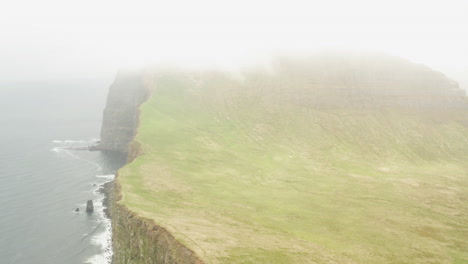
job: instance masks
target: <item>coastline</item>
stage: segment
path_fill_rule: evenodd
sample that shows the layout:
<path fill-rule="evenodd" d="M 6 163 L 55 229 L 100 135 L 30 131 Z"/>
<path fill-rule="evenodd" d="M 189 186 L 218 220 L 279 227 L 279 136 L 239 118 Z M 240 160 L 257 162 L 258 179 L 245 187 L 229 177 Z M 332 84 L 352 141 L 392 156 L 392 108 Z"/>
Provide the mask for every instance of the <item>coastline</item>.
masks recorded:
<path fill-rule="evenodd" d="M 155 223 L 153 219 L 145 218 L 133 211 L 125 205 L 117 202 L 121 199 L 121 186 L 118 181 L 113 183 L 111 198 L 112 207 L 110 211 L 112 220 L 112 244 L 114 254 L 112 258 L 112 263 L 117 264 L 123 263 L 142 264 L 205 264 L 195 252 L 175 238 L 172 233 L 162 226 Z"/>
<path fill-rule="evenodd" d="M 112 203 L 113 195 L 113 191 L 114 183 L 115 179 L 104 184 L 99 188 L 98 192 L 100 192 L 104 197 L 102 201 L 104 216 L 110 220 L 112 220 L 110 212 Z"/>
<path fill-rule="evenodd" d="M 83 156 L 76 152 L 89 147 L 83 145 L 87 143 L 93 143 L 97 140 L 88 141 L 82 140 L 78 141 L 66 140 L 68 141 L 54 140 L 51 142 L 56 145 L 61 144 L 50 149 L 53 152 L 64 155 L 91 165 L 95 167 L 94 171 L 89 174 L 93 176 L 87 186 L 90 186 L 84 192 L 89 193 L 84 200 L 92 200 L 94 204 L 94 212 L 89 213 L 84 210 L 85 204 L 76 204 L 76 209 L 72 212 L 77 215 L 86 215 L 87 220 L 91 223 L 98 223 L 88 232 L 84 233 L 82 239 L 86 238 L 92 246 L 99 249 L 83 259 L 81 263 L 104 264 L 112 263 L 112 257 L 113 253 L 111 240 L 112 234 L 112 229 L 111 222 L 108 211 L 110 205 L 107 192 L 111 189 L 107 187 L 113 182 L 115 175 L 107 173 L 103 168 L 107 163 L 97 160 L 92 159 L 92 156 L 85 156 L 90 154 L 83 153 Z"/>
<path fill-rule="evenodd" d="M 114 187 L 115 177 L 114 175 L 114 179 L 101 185 L 101 186 L 98 190 L 99 193 L 103 195 L 102 202 L 103 210 L 103 214 L 105 218 L 109 221 L 110 227 L 109 226 L 110 237 L 111 241 L 109 242 L 110 248 L 110 250 L 112 253 L 109 260 L 108 261 L 109 264 L 113 264 L 114 262 L 114 254 L 115 254 L 112 243 L 113 232 L 112 228 L 113 224 L 111 216 L 111 209 L 113 198 L 113 193 Z"/>
<path fill-rule="evenodd" d="M 104 196 L 102 202 L 104 209 L 104 217 L 110 221 L 110 236 L 111 242 L 110 247 L 111 255 L 108 263 L 116 264 L 125 263 L 140 264 L 138 263 L 153 264 L 205 264 L 202 260 L 189 248 L 176 239 L 167 229 L 157 224 L 151 219 L 147 219 L 139 215 L 123 204 L 119 203 L 122 197 L 121 188 L 119 180 L 121 170 L 117 170 L 113 180 L 104 184 L 99 188 L 99 192 Z M 143 76 L 130 76 L 119 73 L 109 90 L 107 101 L 103 116 L 100 142 L 87 150 L 91 151 L 116 152 L 128 154 L 125 166 L 144 153 L 140 143 L 134 139 L 138 131 L 140 120 L 140 107 L 149 97 L 151 93 L 144 80 Z"/>

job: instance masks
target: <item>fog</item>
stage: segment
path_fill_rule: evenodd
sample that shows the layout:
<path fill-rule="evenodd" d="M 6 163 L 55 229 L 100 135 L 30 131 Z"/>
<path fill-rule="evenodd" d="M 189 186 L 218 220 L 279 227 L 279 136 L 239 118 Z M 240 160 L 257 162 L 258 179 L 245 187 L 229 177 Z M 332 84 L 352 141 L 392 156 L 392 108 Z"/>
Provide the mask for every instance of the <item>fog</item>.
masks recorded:
<path fill-rule="evenodd" d="M 161 63 L 170 63 L 200 66 L 232 67 L 266 58 L 277 52 L 299 53 L 331 48 L 364 51 L 378 51 L 404 57 L 443 72 L 460 83 L 466 89 L 468 84 L 468 2 L 463 0 L 429 1 L 410 1 L 405 0 L 383 1 L 358 0 L 352 1 L 270 1 L 262 0 L 256 1 L 240 0 L 227 2 L 210 0 L 190 1 L 68 1 L 46 0 L 42 1 L 11 1 L 3 3 L 0 8 L 0 81 L 21 81 L 111 78 L 119 68 Z"/>

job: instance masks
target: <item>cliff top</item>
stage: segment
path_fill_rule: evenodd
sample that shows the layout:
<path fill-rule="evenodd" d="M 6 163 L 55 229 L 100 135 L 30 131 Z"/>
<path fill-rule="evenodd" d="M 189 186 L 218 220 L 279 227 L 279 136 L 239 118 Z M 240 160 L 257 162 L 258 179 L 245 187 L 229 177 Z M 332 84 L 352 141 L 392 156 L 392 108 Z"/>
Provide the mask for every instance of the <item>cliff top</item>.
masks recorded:
<path fill-rule="evenodd" d="M 377 59 L 359 58 L 345 59 L 314 61 L 281 60 L 269 71 L 249 71 L 239 79 L 219 72 L 155 74 L 152 80 L 152 95 L 141 108 L 139 131 L 135 139 L 141 146 L 142 155 L 120 171 L 118 180 L 122 186 L 122 203 L 141 216 L 151 219 L 168 230 L 207 263 L 462 263 L 468 260 L 466 236 L 468 180 L 466 176 L 468 145 L 465 100 L 453 81 L 429 69 L 393 58 Z"/>

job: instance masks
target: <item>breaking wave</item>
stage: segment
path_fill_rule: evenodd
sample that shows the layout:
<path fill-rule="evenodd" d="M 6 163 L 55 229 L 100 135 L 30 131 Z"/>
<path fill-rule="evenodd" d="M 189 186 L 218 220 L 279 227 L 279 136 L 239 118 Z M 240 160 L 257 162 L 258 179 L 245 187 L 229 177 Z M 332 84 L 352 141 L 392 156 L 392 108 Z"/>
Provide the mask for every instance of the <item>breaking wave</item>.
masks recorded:
<path fill-rule="evenodd" d="M 75 159 L 81 160 L 87 163 L 94 165 L 96 168 L 96 187 L 89 191 L 97 196 L 96 202 L 94 204 L 94 212 L 97 218 L 98 225 L 94 229 L 94 231 L 82 236 L 87 237 L 92 235 L 91 239 L 91 243 L 99 247 L 100 248 L 99 253 L 90 257 L 83 262 L 93 264 L 110 264 L 112 261 L 113 252 L 112 247 L 112 237 L 111 220 L 107 218 L 104 212 L 106 208 L 103 203 L 105 197 L 103 193 L 99 191 L 103 186 L 104 184 L 114 180 L 115 176 L 114 174 L 98 174 L 102 172 L 102 168 L 98 163 L 82 158 L 70 147 L 79 146 L 86 144 L 92 144 L 98 142 L 97 138 L 89 141 L 81 140 L 53 140 L 52 142 L 58 146 L 52 148 L 51 151 L 69 156 Z"/>
<path fill-rule="evenodd" d="M 112 235 L 111 222 L 104 213 L 104 211 L 106 208 L 103 204 L 104 196 L 101 192 L 97 192 L 104 184 L 113 180 L 115 175 L 97 175 L 96 177 L 99 179 L 103 179 L 98 186 L 100 187 L 94 191 L 99 195 L 99 198 L 95 205 L 96 211 L 99 217 L 100 223 L 99 225 L 104 225 L 104 231 L 93 236 L 91 240 L 92 243 L 100 247 L 100 253 L 90 257 L 84 262 L 91 264 L 110 264 L 112 261 L 113 252 L 112 247 Z"/>

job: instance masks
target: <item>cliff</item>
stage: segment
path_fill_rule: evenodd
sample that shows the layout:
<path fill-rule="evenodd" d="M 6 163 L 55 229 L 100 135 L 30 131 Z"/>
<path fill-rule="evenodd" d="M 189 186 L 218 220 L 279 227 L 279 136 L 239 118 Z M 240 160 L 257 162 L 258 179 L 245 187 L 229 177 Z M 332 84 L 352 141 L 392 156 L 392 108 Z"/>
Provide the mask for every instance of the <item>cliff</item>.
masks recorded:
<path fill-rule="evenodd" d="M 109 89 L 106 106 L 103 113 L 103 118 L 101 130 L 101 143 L 94 148 L 99 150 L 123 152 L 128 153 L 128 145 L 134 138 L 136 131 L 138 119 L 138 108 L 147 97 L 148 93 L 144 87 L 143 78 L 141 73 L 131 73 L 120 71 L 117 75 L 115 80 Z"/>
<path fill-rule="evenodd" d="M 289 264 L 294 263 L 416 263 L 463 263 L 468 261 L 466 235 L 468 187 L 466 177 L 468 154 L 467 98 L 455 82 L 435 71 L 394 57 L 371 56 L 347 57 L 326 55 L 302 60 L 285 58 L 277 60 L 270 71 L 254 70 L 245 72 L 241 79 L 222 72 L 157 72 L 149 76 L 151 95 L 140 108 L 137 134 L 130 145 L 129 163 L 118 172 L 112 210 L 114 258 L 115 263 L 188 263 L 232 264 L 241 263 Z M 128 145 L 128 137 L 119 137 L 123 145 Z"/>
<path fill-rule="evenodd" d="M 113 196 L 117 198 L 112 204 L 111 210 L 112 228 L 113 235 L 112 242 L 114 252 L 113 261 L 114 264 L 128 263 L 137 264 L 204 264 L 191 250 L 174 238 L 172 234 L 164 228 L 157 224 L 152 220 L 140 216 L 123 205 L 119 203 L 121 192 L 120 185 L 117 180 L 113 185 L 114 191 Z"/>
<path fill-rule="evenodd" d="M 112 242 L 114 250 L 113 263 L 118 264 L 122 263 L 169 264 L 203 264 L 191 251 L 179 242 L 165 229 L 157 225 L 151 220 L 140 217 L 119 202 L 121 198 L 120 185 L 117 174 L 116 180 L 112 183 L 107 183 L 103 191 L 106 195 L 107 214 L 112 220 L 113 237 Z M 104 112 L 101 133 L 101 143 L 94 148 L 97 150 L 122 152 L 128 155 L 127 159 L 129 164 L 141 154 L 139 144 L 133 140 L 137 130 L 138 123 L 139 107 L 148 97 L 148 91 L 144 84 L 144 78 L 142 74 L 123 72 L 119 72 L 114 82 L 110 87 Z"/>
<path fill-rule="evenodd" d="M 443 74 L 425 66 L 413 63 L 398 57 L 379 54 L 358 54 L 324 53 L 304 58 L 280 58 L 275 61 L 273 67 L 273 75 L 257 74 L 256 79 L 272 92 L 269 97 L 279 96 L 280 101 L 321 108 L 393 108 L 397 107 L 409 109 L 446 108 L 467 108 L 467 101 L 464 90 L 460 88 L 458 83 L 448 78 Z"/>

